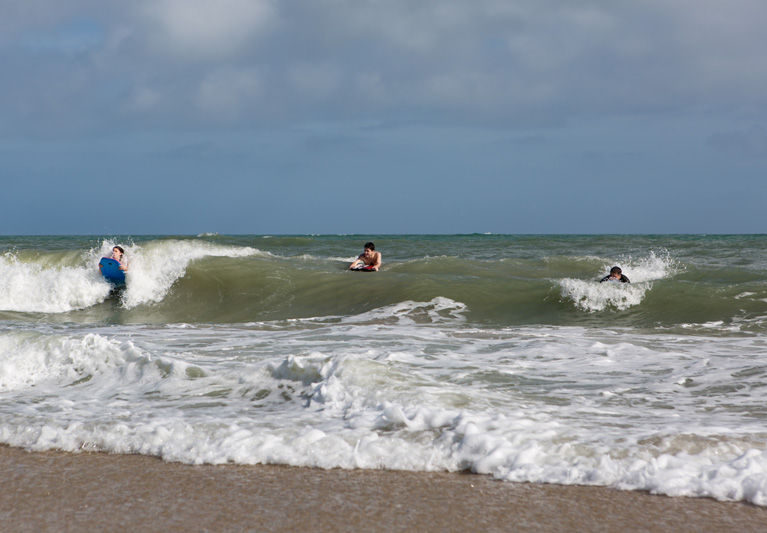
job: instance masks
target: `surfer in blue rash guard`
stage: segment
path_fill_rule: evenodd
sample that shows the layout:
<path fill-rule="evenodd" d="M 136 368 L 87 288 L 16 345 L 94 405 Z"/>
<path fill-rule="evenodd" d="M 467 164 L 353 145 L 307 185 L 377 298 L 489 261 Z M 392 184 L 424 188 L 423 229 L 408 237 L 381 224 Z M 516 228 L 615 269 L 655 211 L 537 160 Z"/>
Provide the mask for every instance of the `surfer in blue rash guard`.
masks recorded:
<path fill-rule="evenodd" d="M 610 274 L 600 280 L 600 282 L 604 282 L 611 281 L 617 282 L 618 281 L 622 283 L 630 283 L 629 278 L 622 274 L 621 268 L 617 266 L 611 267 Z"/>
<path fill-rule="evenodd" d="M 375 251 L 375 245 L 371 242 L 367 242 L 364 246 L 364 251 L 357 259 L 350 264 L 349 270 L 369 270 L 378 271 L 382 263 L 382 256 L 380 252 Z"/>
<path fill-rule="evenodd" d="M 124 253 L 124 249 L 120 246 L 114 246 L 112 250 L 112 258 L 120 264 L 119 269 L 123 271 L 128 271 L 128 266 L 127 261 L 123 262 Z"/>

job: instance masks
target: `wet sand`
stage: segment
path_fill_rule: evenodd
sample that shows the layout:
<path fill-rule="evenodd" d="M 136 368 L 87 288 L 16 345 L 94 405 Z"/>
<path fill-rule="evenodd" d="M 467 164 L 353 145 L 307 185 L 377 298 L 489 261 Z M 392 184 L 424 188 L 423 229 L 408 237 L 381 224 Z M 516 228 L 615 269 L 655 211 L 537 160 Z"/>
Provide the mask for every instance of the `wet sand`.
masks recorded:
<path fill-rule="evenodd" d="M 94 453 L 72 454 L 53 452 L 36 453 L 0 446 L 0 522 L 4 531 L 302 531 L 689 531 L 763 531 L 767 522 L 767 508 L 698 498 L 675 498 L 596 487 L 520 484 L 495 481 L 488 477 L 469 474 L 326 470 L 273 466 L 195 466 L 165 462 L 152 457 L 111 455 Z"/>

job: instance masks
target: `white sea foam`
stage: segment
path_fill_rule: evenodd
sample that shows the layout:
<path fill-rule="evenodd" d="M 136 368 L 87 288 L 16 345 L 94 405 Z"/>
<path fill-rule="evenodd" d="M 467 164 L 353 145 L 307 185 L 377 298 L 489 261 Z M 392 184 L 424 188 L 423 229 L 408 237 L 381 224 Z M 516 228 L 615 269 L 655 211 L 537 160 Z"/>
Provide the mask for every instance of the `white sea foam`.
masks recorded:
<path fill-rule="evenodd" d="M 483 271 L 492 264 L 488 285 L 515 277 L 514 287 L 527 284 L 546 309 L 541 317 L 505 318 L 487 311 L 497 300 L 462 289 L 461 282 L 437 284 L 432 269 L 345 280 L 371 296 L 360 315 L 343 314 L 360 306 L 327 306 L 328 315 L 306 317 L 302 306 L 274 315 L 283 319 L 250 323 L 196 323 L 191 316 L 179 315 L 182 324 L 135 323 L 144 313 L 124 309 L 165 299 L 187 273 L 198 265 L 206 276 L 216 265 L 195 262 L 209 255 L 238 256 L 266 253 L 247 247 L 254 239 L 226 237 L 243 245 L 230 247 L 206 242 L 214 239 L 162 239 L 137 243 L 105 241 L 91 250 L 64 249 L 82 239 L 19 239 L 20 248 L 0 255 L 0 443 L 33 449 L 99 450 L 113 453 L 140 453 L 188 463 L 270 463 L 335 468 L 471 471 L 513 481 L 595 484 L 671 495 L 705 496 L 767 505 L 767 322 L 760 276 L 741 272 L 762 264 L 761 245 L 743 251 L 742 241 L 727 245 L 730 238 L 695 244 L 691 252 L 688 238 L 668 244 L 679 261 L 691 266 L 685 281 L 699 286 L 688 307 L 711 304 L 714 309 L 685 309 L 684 285 L 670 293 L 678 307 L 656 314 L 621 315 L 607 329 L 577 310 L 632 308 L 672 285 L 667 282 L 685 269 L 666 253 L 615 257 L 601 255 L 607 243 L 612 248 L 623 247 L 624 239 L 564 239 L 557 245 L 537 238 L 527 246 L 523 241 L 488 240 L 488 248 L 461 248 L 461 239 L 430 239 L 426 246 L 389 242 L 389 257 L 401 257 L 395 271 L 413 256 L 409 249 L 457 254 L 439 262 L 443 272 L 455 266 L 467 274 L 465 259 Z M 125 247 L 130 265 L 123 301 L 67 316 L 41 316 L 40 313 L 81 309 L 102 301 L 109 288 L 94 265 L 115 243 Z M 335 237 L 327 248 L 258 239 L 262 246 L 284 255 L 270 257 L 277 270 L 294 259 L 317 263 L 326 282 L 329 263 L 340 248 Z M 540 243 L 551 256 L 546 271 L 586 271 L 581 280 L 554 280 L 570 308 L 563 313 L 539 281 Z M 621 265 L 632 284 L 599 284 L 597 281 L 614 264 Z M 496 302 L 523 314 L 526 297 Z M 675 239 L 634 239 L 633 249 L 647 249 L 643 243 Z M 383 286 L 385 302 L 397 302 L 371 309 Z M 239 271 L 251 261 L 219 261 Z M 476 258 L 502 255 L 499 269 L 495 265 Z M 330 288 L 344 286 L 344 275 L 331 280 Z M 300 283 L 312 286 L 312 276 L 300 276 Z"/>
<path fill-rule="evenodd" d="M 603 485 L 675 495 L 706 496 L 767 504 L 767 433 L 764 429 L 767 369 L 767 349 L 759 338 L 694 335 L 651 335 L 625 331 L 545 326 L 486 328 L 466 324 L 463 304 L 444 297 L 424 302 L 406 301 L 352 317 L 320 318 L 257 324 L 78 327 L 0 328 L 0 442 L 32 449 L 101 450 L 117 453 L 141 453 L 189 463 L 270 463 L 333 468 L 383 468 L 425 471 L 466 469 L 506 480 Z"/>
<path fill-rule="evenodd" d="M 378 322 L 395 322 L 401 324 L 430 323 L 440 323 L 465 320 L 464 314 L 467 309 L 465 304 L 443 297 L 437 297 L 427 302 L 406 301 L 376 309 L 343 319 L 347 323 L 354 323 L 371 321 Z"/>
<path fill-rule="evenodd" d="M 96 334 L 88 334 L 83 337 L 54 335 L 42 335 L 34 331 L 6 333 L 0 337 L 0 391 L 5 392 L 21 390 L 34 387 L 44 389 L 49 385 L 55 389 L 62 386 L 69 386 L 77 382 L 90 380 L 94 375 L 102 373 L 109 369 L 120 369 L 122 374 L 119 379 L 125 379 L 124 369 L 135 363 L 149 360 L 140 354 L 130 342 L 118 342 Z"/>
<path fill-rule="evenodd" d="M 99 248 L 83 251 L 73 265 L 62 265 L 57 261 L 43 256 L 35 260 L 20 261 L 12 252 L 0 256 L 0 310 L 21 312 L 60 313 L 86 308 L 103 301 L 110 293 L 113 287 L 100 276 L 97 266 L 100 257 L 111 256 L 112 247 L 117 243 L 104 240 Z M 183 276 L 191 261 L 211 256 L 240 257 L 266 253 L 250 247 L 222 246 L 198 241 L 164 240 L 152 242 L 146 245 L 122 244 L 129 267 L 126 277 L 127 288 L 122 297 L 123 305 L 129 308 L 162 300 L 175 282 Z"/>
<path fill-rule="evenodd" d="M 294 256 L 273 256 L 290 261 L 299 261 L 313 263 L 321 261 L 341 262 L 347 264 L 348 264 L 355 260 L 357 256 L 348 257 L 334 256 L 319 256 L 307 253 Z"/>
<path fill-rule="evenodd" d="M 123 296 L 123 304 L 129 308 L 144 304 L 162 301 L 175 282 L 183 277 L 190 262 L 206 257 L 242 257 L 260 254 L 259 250 L 247 247 L 222 246 L 199 241 L 173 240 L 152 241 L 146 245 L 133 245 L 126 247 L 125 256 L 129 262 L 129 269 L 126 276 L 126 290 Z M 104 249 L 111 250 L 111 243 L 105 243 Z"/>
<path fill-rule="evenodd" d="M 735 299 L 739 299 L 748 298 L 755 295 L 757 293 L 751 292 L 744 292 L 739 294 L 734 297 Z"/>
<path fill-rule="evenodd" d="M 647 256 L 636 258 L 628 257 L 623 261 L 618 262 L 618 266 L 621 266 L 625 274 L 630 278 L 632 282 L 645 282 L 666 279 L 684 271 L 684 267 L 670 255 L 667 251 L 655 252 L 651 251 Z M 603 268 L 606 273 L 613 264 L 605 263 Z"/>
<path fill-rule="evenodd" d="M 624 310 L 640 304 L 648 291 L 652 289 L 652 281 L 669 278 L 680 271 L 681 267 L 666 253 L 658 254 L 651 252 L 648 256 L 636 259 L 628 258 L 624 261 L 616 263 L 606 263 L 596 276 L 602 276 L 613 266 L 619 266 L 632 283 L 627 284 L 614 282 L 598 283 L 598 279 L 586 280 L 567 278 L 559 280 L 562 297 L 573 302 L 578 308 L 591 312 L 600 311 L 610 308 Z"/>
<path fill-rule="evenodd" d="M 641 303 L 650 286 L 637 283 L 628 284 L 614 283 L 598 283 L 594 281 L 587 281 L 567 278 L 559 281 L 563 298 L 571 299 L 575 305 L 581 309 L 592 312 L 612 308 L 624 310 Z"/>
<path fill-rule="evenodd" d="M 94 266 L 66 266 L 20 261 L 12 254 L 0 255 L 0 310 L 24 312 L 59 313 L 88 307 L 104 300 L 112 288 L 98 273 Z"/>
<path fill-rule="evenodd" d="M 710 330 L 714 332 L 736 332 L 741 331 L 741 327 L 738 323 L 726 324 L 722 321 L 713 321 L 711 322 L 690 324 L 686 323 L 679 324 L 678 327 L 683 329 L 700 330 Z"/>

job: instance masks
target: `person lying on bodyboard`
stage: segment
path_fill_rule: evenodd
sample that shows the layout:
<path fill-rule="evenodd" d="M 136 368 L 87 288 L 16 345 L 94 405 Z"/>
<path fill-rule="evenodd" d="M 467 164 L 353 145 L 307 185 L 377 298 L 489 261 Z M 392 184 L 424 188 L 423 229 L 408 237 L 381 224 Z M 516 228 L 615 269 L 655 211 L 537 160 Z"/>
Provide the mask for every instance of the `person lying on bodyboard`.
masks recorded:
<path fill-rule="evenodd" d="M 611 269 L 609 274 L 600 280 L 600 282 L 613 282 L 630 283 L 629 278 L 622 274 L 621 268 L 617 266 L 611 267 Z"/>
<path fill-rule="evenodd" d="M 349 270 L 362 271 L 378 271 L 382 263 L 382 256 L 380 252 L 375 251 L 375 245 L 371 242 L 367 242 L 364 246 L 364 250 L 362 254 L 359 255 L 357 259 L 350 264 Z"/>

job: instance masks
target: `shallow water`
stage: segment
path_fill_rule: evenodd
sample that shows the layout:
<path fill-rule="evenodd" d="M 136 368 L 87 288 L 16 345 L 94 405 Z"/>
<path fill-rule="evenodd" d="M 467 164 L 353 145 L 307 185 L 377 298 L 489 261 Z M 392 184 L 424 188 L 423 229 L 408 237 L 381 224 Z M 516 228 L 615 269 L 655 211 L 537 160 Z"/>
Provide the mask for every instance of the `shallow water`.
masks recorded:
<path fill-rule="evenodd" d="M 680 495 L 709 496 L 767 505 L 767 341 L 766 236 L 379 236 L 374 239 L 385 260 L 381 273 L 350 273 L 346 268 L 368 238 L 353 236 L 205 236 L 191 237 L 2 237 L 0 250 L 0 442 L 32 449 L 94 450 L 146 454 L 189 463 L 267 463 L 346 468 L 383 468 L 421 471 L 469 470 L 507 480 L 602 485 Z M 130 265 L 125 292 L 114 293 L 94 266 L 115 244 L 124 245 Z M 620 265 L 632 284 L 597 283 L 612 265 Z"/>

